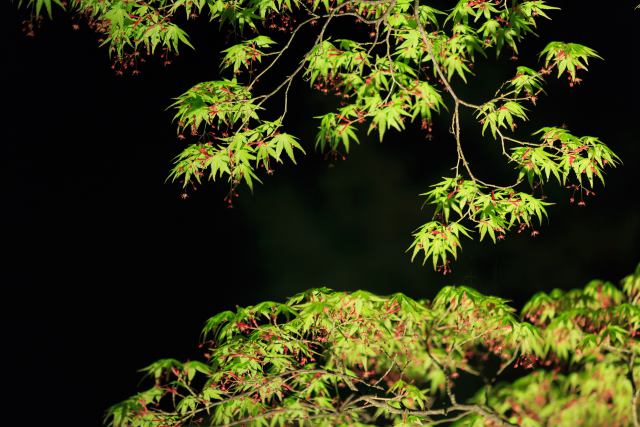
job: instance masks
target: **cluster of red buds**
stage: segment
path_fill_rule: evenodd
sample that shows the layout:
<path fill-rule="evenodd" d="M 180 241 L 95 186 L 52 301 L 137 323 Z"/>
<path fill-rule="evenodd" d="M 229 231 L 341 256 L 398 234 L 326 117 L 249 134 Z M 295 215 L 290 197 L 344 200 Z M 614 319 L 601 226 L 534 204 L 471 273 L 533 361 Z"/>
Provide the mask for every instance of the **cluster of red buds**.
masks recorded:
<path fill-rule="evenodd" d="M 570 184 L 565 188 L 572 190 L 572 194 L 569 200 L 570 204 L 574 204 L 576 201 L 576 191 L 579 195 L 579 199 L 580 199 L 577 203 L 577 205 L 582 207 L 587 205 L 585 201 L 584 202 L 584 197 L 595 196 L 596 194 L 595 192 L 586 188 L 581 185 L 575 184 Z"/>
<path fill-rule="evenodd" d="M 234 181 L 229 191 L 225 197 L 223 201 L 227 204 L 227 208 L 232 209 L 233 207 L 233 201 L 234 199 L 239 197 L 239 194 L 236 189 L 239 182 L 235 181 Z"/>
<path fill-rule="evenodd" d="M 24 34 L 28 37 L 35 37 L 35 30 L 40 27 L 43 20 L 42 16 L 36 16 L 29 20 L 24 20 L 22 23 L 22 30 Z"/>
<path fill-rule="evenodd" d="M 328 74 L 325 79 L 319 79 L 314 83 L 313 87 L 317 90 L 326 94 L 331 93 L 337 96 L 340 96 L 348 99 L 349 95 L 343 92 L 342 83 L 343 82 L 341 77 Z"/>
<path fill-rule="evenodd" d="M 103 42 L 105 37 L 109 34 L 110 22 L 105 20 L 98 19 L 93 16 L 93 11 L 91 8 L 87 8 L 79 16 L 87 25 L 89 29 L 98 33 L 102 37 L 98 40 L 100 44 Z M 77 25 L 79 28 L 78 21 L 73 20 L 73 24 L 75 30 Z"/>
<path fill-rule="evenodd" d="M 575 324 L 579 327 L 584 331 L 588 333 L 598 333 L 602 331 L 606 327 L 608 322 L 599 322 L 595 321 L 586 316 L 580 316 L 575 319 Z"/>
<path fill-rule="evenodd" d="M 450 260 L 448 260 L 443 263 L 443 264 L 437 266 L 437 267 L 436 271 L 444 275 L 450 274 L 452 272 Z"/>
<path fill-rule="evenodd" d="M 335 162 L 338 160 L 342 160 L 342 161 L 346 160 L 346 155 L 345 155 L 337 150 L 333 149 L 329 151 L 324 155 L 324 160 L 325 160 L 329 159 L 331 162 Z M 328 167 L 333 167 L 333 163 L 331 163 Z"/>
<path fill-rule="evenodd" d="M 283 32 L 292 32 L 296 23 L 296 18 L 285 14 L 281 14 L 273 12 L 266 16 L 264 24 L 266 28 Z"/>
<path fill-rule="evenodd" d="M 572 87 L 581 83 L 582 79 L 571 75 L 568 75 L 569 86 Z"/>
<path fill-rule="evenodd" d="M 421 129 L 425 131 L 426 133 L 425 137 L 428 141 L 433 139 L 433 124 L 431 120 L 429 119 L 423 118 L 421 122 Z"/>
<path fill-rule="evenodd" d="M 540 234 L 539 230 L 536 230 L 531 227 L 531 225 L 523 222 L 518 225 L 517 233 L 519 234 L 523 233 L 526 229 L 531 229 L 530 235 L 533 237 L 540 235 Z"/>
<path fill-rule="evenodd" d="M 142 55 L 140 50 L 136 50 L 130 53 L 124 53 L 116 57 L 111 65 L 111 69 L 114 70 L 115 74 L 119 76 L 123 76 L 125 72 L 129 72 L 133 75 L 140 75 L 139 65 L 147 61 Z"/>
<path fill-rule="evenodd" d="M 160 56 L 161 61 L 162 59 L 162 64 L 165 66 L 170 65 L 172 61 L 171 60 L 169 57 L 170 53 L 169 49 L 167 47 L 163 47 Z"/>
<path fill-rule="evenodd" d="M 516 361 L 514 365 L 515 368 L 522 367 L 525 369 L 533 369 L 538 362 L 539 360 L 537 356 L 530 354 L 527 354 L 520 356 Z"/>
<path fill-rule="evenodd" d="M 494 5 L 498 5 L 502 2 L 499 0 L 492 0 L 494 1 L 486 0 L 473 0 L 471 1 L 470 1 L 466 4 L 470 7 L 473 7 L 484 4 L 489 4 L 493 3 Z"/>
<path fill-rule="evenodd" d="M 542 325 L 548 321 L 548 319 L 543 322 L 541 319 L 544 311 L 547 307 L 545 306 L 540 306 L 534 311 L 529 312 L 525 315 L 525 319 L 529 321 L 533 324 L 538 326 Z"/>

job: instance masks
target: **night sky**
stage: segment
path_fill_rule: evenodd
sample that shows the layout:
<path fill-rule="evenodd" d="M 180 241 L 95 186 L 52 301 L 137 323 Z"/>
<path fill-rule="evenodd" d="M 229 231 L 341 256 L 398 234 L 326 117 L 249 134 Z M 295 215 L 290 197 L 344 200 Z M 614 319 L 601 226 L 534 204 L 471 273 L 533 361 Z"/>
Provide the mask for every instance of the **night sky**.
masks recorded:
<path fill-rule="evenodd" d="M 161 357 L 195 358 L 201 326 L 208 317 L 222 310 L 285 297 L 318 285 L 340 290 L 364 289 L 383 294 L 402 292 L 417 298 L 431 298 L 443 285 L 462 284 L 512 300 L 518 308 L 537 291 L 581 286 L 594 277 L 618 281 L 640 262 L 638 71 L 632 67 L 638 52 L 640 11 L 633 12 L 634 2 L 563 2 L 550 2 L 563 8 L 540 26 L 539 37 L 521 52 L 519 64 L 537 67 L 536 53 L 550 40 L 581 42 L 597 50 L 605 61 L 593 61 L 581 85 L 570 89 L 566 81 L 553 81 L 531 115 L 534 125 L 525 132 L 546 125 L 567 125 L 575 135 L 597 135 L 622 158 L 624 166 L 608 171 L 606 189 L 599 186 L 585 208 L 569 204 L 570 192 L 551 183 L 544 191 L 555 204 L 548 209 L 550 218 L 536 238 L 513 233 L 497 245 L 467 241 L 451 275 L 443 276 L 410 260 L 405 251 L 411 242 L 411 231 L 431 217 L 418 195 L 449 172 L 455 158 L 453 141 L 447 133 L 449 118 L 436 119 L 432 141 L 415 129 L 389 135 L 382 144 L 364 137 L 344 161 L 335 162 L 312 149 L 317 122 L 309 118 L 330 111 L 335 102 L 299 83 L 292 88 L 292 113 L 285 121 L 288 132 L 300 137 L 307 153 L 296 165 L 285 164 L 250 192 L 243 188 L 233 210 L 225 206 L 226 183 L 206 184 L 182 200 L 180 186 L 165 182 L 173 158 L 181 149 L 168 109 L 172 99 L 199 81 L 219 79 L 218 64 L 226 35 L 205 22 L 187 24 L 197 51 L 185 49 L 167 68 L 153 59 L 143 66 L 141 76 L 115 76 L 105 48 L 99 48 L 94 34 L 84 26 L 74 32 L 71 19 L 60 13 L 29 38 L 20 30 L 26 14 L 16 12 L 15 5 L 3 1 L 1 13 L 9 42 L 3 103 L 2 182 L 4 326 L 10 342 L 2 347 L 11 360 L 2 367 L 12 379 L 4 384 L 15 399 L 10 412 L 28 425 L 99 426 L 104 409 L 135 392 L 140 377 L 136 370 Z M 513 179 L 514 171 L 500 159 L 498 144 L 480 138 L 476 126 L 463 127 L 463 143 L 478 176 L 504 184 Z M 472 88 L 460 88 L 472 102 L 492 94 L 498 83 L 513 75 L 515 64 L 507 60 L 479 64 Z M 298 58 L 290 57 L 282 72 Z"/>

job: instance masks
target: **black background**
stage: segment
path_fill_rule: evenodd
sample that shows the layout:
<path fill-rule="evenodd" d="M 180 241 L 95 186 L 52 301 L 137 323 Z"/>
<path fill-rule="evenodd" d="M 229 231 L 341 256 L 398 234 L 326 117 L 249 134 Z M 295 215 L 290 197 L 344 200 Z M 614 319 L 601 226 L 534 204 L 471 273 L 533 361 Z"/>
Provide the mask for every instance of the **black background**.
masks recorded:
<path fill-rule="evenodd" d="M 193 358 L 203 322 L 215 312 L 268 299 L 277 300 L 311 287 L 326 286 L 341 290 L 364 289 L 379 293 L 403 292 L 413 297 L 432 297 L 443 284 L 464 284 L 513 300 L 518 307 L 537 291 L 580 286 L 595 277 L 616 281 L 633 270 L 640 257 L 638 94 L 636 59 L 640 17 L 632 2 L 561 2 L 552 22 L 541 22 L 540 35 L 521 55 L 522 65 L 537 66 L 535 53 L 550 40 L 574 41 L 595 48 L 606 60 L 593 62 L 581 85 L 570 89 L 565 80 L 551 83 L 531 116 L 536 125 L 566 125 L 577 135 L 597 135 L 621 157 L 625 165 L 608 173 L 606 189 L 599 187 L 583 209 L 569 203 L 570 192 L 551 184 L 546 191 L 554 204 L 538 238 L 513 234 L 497 245 L 467 241 L 452 274 L 444 277 L 411 261 L 404 252 L 411 242 L 410 232 L 430 217 L 417 195 L 450 171 L 455 155 L 445 118 L 437 119 L 431 142 L 416 129 L 390 134 L 383 144 L 363 138 L 344 161 L 333 162 L 312 149 L 316 122 L 308 118 L 329 111 L 333 101 L 298 84 L 292 90 L 292 113 L 286 121 L 288 131 L 300 137 L 307 153 L 297 164 L 281 166 L 252 193 L 244 188 L 233 209 L 225 209 L 223 183 L 205 185 L 182 200 L 180 186 L 165 182 L 173 158 L 181 149 L 167 108 L 173 98 L 199 81 L 219 78 L 218 65 L 225 35 L 205 22 L 188 24 L 197 52 L 186 49 L 168 68 L 153 60 L 142 68 L 141 76 L 115 77 L 105 49 L 98 48 L 95 34 L 83 26 L 75 32 L 64 13 L 44 22 L 31 39 L 20 30 L 26 14 L 17 12 L 13 3 L 1 5 L 9 46 L 3 102 L 2 183 L 3 237 L 3 312 L 9 360 L 2 368 L 12 379 L 4 384 L 15 399 L 10 411 L 26 424 L 99 425 L 105 408 L 135 392 L 140 377 L 135 371 L 160 357 Z M 464 145 L 479 176 L 507 184 L 514 172 L 502 162 L 496 142 L 480 139 L 475 127 L 463 128 Z M 513 75 L 514 64 L 507 60 L 479 65 L 472 88 L 461 88 L 473 102 L 493 93 L 497 83 Z"/>

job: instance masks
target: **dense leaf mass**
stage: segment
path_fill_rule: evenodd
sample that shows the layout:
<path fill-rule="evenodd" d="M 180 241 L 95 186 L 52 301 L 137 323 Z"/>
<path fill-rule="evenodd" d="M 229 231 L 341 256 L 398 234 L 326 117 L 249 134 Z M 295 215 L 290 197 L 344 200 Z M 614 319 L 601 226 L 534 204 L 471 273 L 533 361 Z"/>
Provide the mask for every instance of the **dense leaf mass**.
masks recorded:
<path fill-rule="evenodd" d="M 416 122 L 429 135 L 434 117 L 446 111 L 451 117 L 451 127 L 457 158 L 452 174 L 426 194 L 428 203 L 435 206 L 433 219 L 416 229 L 409 251 L 448 273 L 450 260 L 458 256 L 462 237 L 501 239 L 511 230 L 532 229 L 546 214 L 542 185 L 553 177 L 560 184 L 583 194 L 592 195 L 595 177 L 604 183 L 604 167 L 617 165 L 619 158 L 597 137 L 573 135 L 564 127 L 547 126 L 532 135 L 518 136 L 517 125 L 528 120 L 548 76 L 567 77 L 570 87 L 578 84 L 591 59 L 600 58 L 594 50 L 580 44 L 552 41 L 539 53 L 543 65 L 536 69 L 530 64 L 514 65 L 514 76 L 499 86 L 492 98 L 473 103 L 459 97 L 458 86 L 472 84 L 474 63 L 480 58 L 508 54 L 518 63 L 518 46 L 554 8 L 541 0 L 456 1 L 449 10 L 440 10 L 421 0 L 71 0 L 69 9 L 89 22 L 109 49 L 117 73 L 137 70 L 144 57 L 160 51 L 166 63 L 182 44 L 192 47 L 186 32 L 174 21 L 204 17 L 233 29 L 234 39 L 222 53 L 220 68 L 229 77 L 196 84 L 174 100 L 179 138 L 189 143 L 177 157 L 170 178 L 188 188 L 204 180 L 227 180 L 231 188 L 226 199 L 230 205 L 240 184 L 253 188 L 262 168 L 269 174 L 287 158 L 295 163 L 295 155 L 306 153 L 298 139 L 285 131 L 289 91 L 295 78 L 338 100 L 337 110 L 320 115 L 315 147 L 336 157 L 347 153 L 362 132 L 376 136 L 380 141 Z M 461 110 L 468 109 L 481 125 L 481 134 L 495 141 L 506 162 L 513 164 L 519 174 L 511 185 L 496 185 L 479 179 L 464 154 L 460 120 Z M 36 16 L 63 3 L 58 0 L 24 0 Z M 332 37 L 340 25 L 351 25 L 350 39 Z M 290 61 L 294 45 L 305 52 L 297 61 Z"/>
<path fill-rule="evenodd" d="M 107 420 L 113 427 L 136 427 L 234 425 L 259 426 L 312 425 L 324 426 L 405 425 L 433 425 L 447 423 L 458 426 L 637 426 L 640 395 L 640 264 L 635 273 L 622 280 L 622 287 L 595 279 L 582 289 L 535 294 L 519 315 L 501 298 L 486 296 L 468 287 L 444 287 L 433 300 L 414 300 L 401 294 L 384 297 L 361 291 L 349 293 L 316 288 L 292 297 L 285 303 L 269 302 L 218 314 L 207 321 L 203 331 L 204 361 L 160 360 L 143 369 L 155 382 L 152 387 L 109 409 Z M 477 393 L 463 402 L 456 397 L 457 389 L 468 388 L 471 376 L 479 378 Z"/>

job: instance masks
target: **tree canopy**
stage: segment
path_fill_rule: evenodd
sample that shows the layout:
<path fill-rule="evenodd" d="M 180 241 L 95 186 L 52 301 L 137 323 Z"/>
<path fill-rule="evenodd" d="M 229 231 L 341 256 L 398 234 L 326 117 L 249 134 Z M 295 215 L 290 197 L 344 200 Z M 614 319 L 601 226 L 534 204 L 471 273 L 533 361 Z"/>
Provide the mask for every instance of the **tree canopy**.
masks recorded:
<path fill-rule="evenodd" d="M 381 140 L 392 138 L 415 122 L 428 136 L 437 115 L 448 115 L 457 160 L 450 173 L 423 193 L 425 204 L 433 206 L 433 217 L 415 230 L 408 252 L 446 273 L 451 259 L 458 256 L 462 238 L 502 240 L 509 231 L 530 229 L 534 236 L 547 214 L 543 184 L 553 181 L 579 194 L 578 204 L 583 204 L 582 195 L 591 195 L 598 179 L 604 184 L 604 168 L 620 163 L 615 153 L 597 137 L 574 135 L 561 122 L 546 124 L 530 135 L 520 135 L 518 125 L 527 122 L 538 98 L 545 94 L 544 85 L 549 77 L 566 78 L 570 87 L 579 84 L 590 60 L 600 58 L 594 50 L 577 43 L 550 41 L 540 53 L 541 65 L 519 62 L 519 45 L 536 32 L 537 22 L 558 9 L 542 1 L 458 1 L 449 9 L 418 1 L 402 0 L 136 0 L 71 0 L 68 4 L 58 0 L 23 0 L 37 21 L 57 4 L 85 20 L 99 34 L 102 45 L 107 46 L 116 73 L 136 72 L 146 56 L 158 54 L 167 62 L 182 48 L 193 48 L 188 35 L 178 24 L 188 19 L 207 19 L 232 29 L 234 36 L 222 53 L 221 79 L 196 83 L 173 101 L 179 138 L 186 144 L 168 178 L 186 187 L 199 185 L 204 179 L 228 181 L 230 188 L 226 201 L 231 205 L 238 185 L 243 183 L 252 188 L 262 172 L 273 173 L 275 165 L 305 153 L 304 142 L 286 131 L 288 99 L 293 81 L 298 78 L 337 101 L 335 110 L 319 116 L 315 149 L 342 157 L 364 132 Z M 476 143 L 479 136 L 491 140 L 515 171 L 512 184 L 487 183 L 476 174 L 465 156 L 463 139 Z M 485 99 L 472 102 L 460 96 L 460 88 L 474 84 L 474 66 L 478 61 L 507 55 L 515 61 L 513 75 Z M 461 121 L 467 113 L 476 119 L 479 135 L 462 135 Z M 350 25 L 349 38 L 334 37 L 341 25 Z M 295 60 L 290 59 L 301 46 L 305 53 Z M 294 67 L 283 71 L 283 62 Z"/>
<path fill-rule="evenodd" d="M 284 303 L 266 301 L 254 306 L 222 312 L 209 319 L 202 332 L 203 359 L 181 362 L 172 358 L 158 361 L 142 369 L 154 383 L 152 387 L 109 409 L 107 420 L 113 427 L 140 427 L 220 425 L 283 426 L 292 425 L 345 426 L 394 425 L 398 426 L 451 424 L 457 426 L 639 426 L 640 391 L 640 266 L 618 286 L 596 279 L 580 289 L 535 294 L 518 315 L 505 299 L 487 296 L 467 287 L 445 287 L 431 300 L 414 300 L 400 293 L 385 298 L 363 291 L 348 293 L 316 288 L 294 296 Z M 463 401 L 457 393 L 474 387 L 478 390 Z"/>

